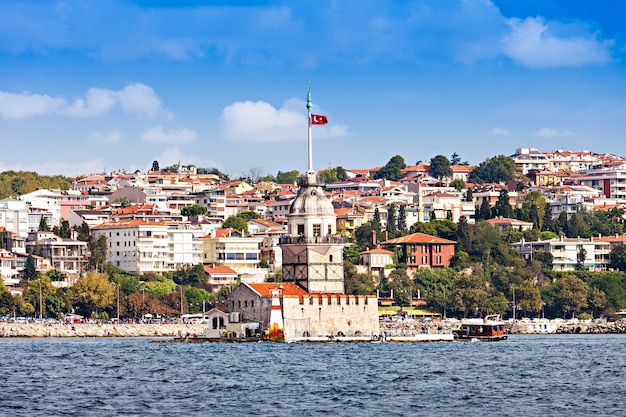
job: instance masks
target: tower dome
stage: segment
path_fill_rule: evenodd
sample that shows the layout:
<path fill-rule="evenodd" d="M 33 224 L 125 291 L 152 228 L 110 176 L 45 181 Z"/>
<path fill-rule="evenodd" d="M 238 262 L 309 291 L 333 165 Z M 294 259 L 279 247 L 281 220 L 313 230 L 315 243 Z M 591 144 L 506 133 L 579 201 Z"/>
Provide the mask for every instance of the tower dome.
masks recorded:
<path fill-rule="evenodd" d="M 301 177 L 298 182 L 300 189 L 297 196 L 290 207 L 290 215 L 306 214 L 307 215 L 330 215 L 335 216 L 333 207 L 330 201 L 325 194 L 321 183 L 319 183 L 316 175 L 307 174 L 305 177 Z"/>

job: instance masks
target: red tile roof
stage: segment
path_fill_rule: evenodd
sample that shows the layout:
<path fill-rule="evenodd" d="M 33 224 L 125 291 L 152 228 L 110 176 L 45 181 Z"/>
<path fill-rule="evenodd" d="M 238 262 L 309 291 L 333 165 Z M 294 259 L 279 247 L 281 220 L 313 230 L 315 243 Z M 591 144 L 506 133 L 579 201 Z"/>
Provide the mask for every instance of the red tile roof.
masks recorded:
<path fill-rule="evenodd" d="M 296 297 L 307 296 L 308 294 L 305 290 L 293 283 L 257 283 L 253 284 L 251 283 L 247 285 L 261 296 L 267 298 L 271 298 L 273 289 L 282 287 L 281 296 Z"/>
<path fill-rule="evenodd" d="M 420 233 L 416 233 L 414 234 L 408 235 L 382 242 L 383 245 L 402 244 L 455 244 L 455 241 L 449 240 L 426 234 Z"/>

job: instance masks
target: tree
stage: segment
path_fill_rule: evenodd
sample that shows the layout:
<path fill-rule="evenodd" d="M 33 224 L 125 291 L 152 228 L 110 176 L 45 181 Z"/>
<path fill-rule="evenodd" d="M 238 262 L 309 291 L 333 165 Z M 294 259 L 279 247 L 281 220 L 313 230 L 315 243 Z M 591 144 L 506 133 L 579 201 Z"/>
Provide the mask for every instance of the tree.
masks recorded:
<path fill-rule="evenodd" d="M 29 280 L 23 294 L 22 298 L 34 306 L 38 312 L 41 304 L 42 311 L 40 312 L 42 316 L 46 316 L 46 301 L 49 296 L 55 295 L 57 290 L 52 284 L 50 279 L 46 274 L 41 274 L 35 279 Z"/>
<path fill-rule="evenodd" d="M 152 164 L 151 171 L 156 172 L 156 171 L 160 171 L 159 164 L 159 162 L 155 160 Z"/>
<path fill-rule="evenodd" d="M 389 288 L 393 290 L 395 302 L 401 305 L 410 305 L 411 294 L 414 292 L 413 283 L 405 269 L 399 268 L 395 268 L 389 275 Z"/>
<path fill-rule="evenodd" d="M 387 225 L 386 230 L 388 233 L 390 239 L 397 237 L 398 231 L 397 224 L 396 211 L 396 205 L 392 203 L 389 206 L 388 210 Z"/>
<path fill-rule="evenodd" d="M 509 156 L 499 155 L 487 159 L 478 165 L 469 175 L 468 180 L 473 183 L 502 183 L 506 184 L 514 179 L 516 175 L 516 170 L 514 161 Z"/>
<path fill-rule="evenodd" d="M 89 269 L 93 270 L 97 269 L 103 265 L 107 261 L 108 249 L 107 237 L 103 234 L 96 239 L 92 236 L 88 242 L 87 241 L 88 245 L 91 255 L 88 262 Z"/>
<path fill-rule="evenodd" d="M 461 161 L 461 159 L 459 155 L 455 152 L 451 155 L 450 162 L 450 164 L 453 165 L 459 165 Z"/>
<path fill-rule="evenodd" d="M 605 293 L 601 290 L 594 287 L 590 287 L 588 298 L 588 305 L 591 309 L 593 317 L 597 312 L 607 307 L 607 297 Z"/>
<path fill-rule="evenodd" d="M 571 313 L 572 315 L 587 307 L 587 299 L 589 292 L 589 286 L 582 280 L 571 274 L 567 274 L 555 282 L 556 295 L 556 299 L 563 313 L 563 317 L 567 317 Z"/>
<path fill-rule="evenodd" d="M 462 313 L 465 318 L 472 313 L 479 311 L 486 306 L 489 295 L 485 289 L 485 285 L 481 276 L 473 274 L 460 273 L 456 277 L 453 283 L 452 290 L 450 297 L 453 308 Z"/>
<path fill-rule="evenodd" d="M 461 191 L 465 189 L 466 189 L 466 184 L 464 180 L 459 178 L 455 178 L 457 179 L 453 179 L 449 184 L 449 186 L 454 187 L 457 191 Z"/>
<path fill-rule="evenodd" d="M 546 199 L 539 191 L 530 191 L 525 197 L 522 206 L 522 210 L 523 216 L 521 220 L 533 222 L 534 228 L 542 230 L 545 217 Z"/>
<path fill-rule="evenodd" d="M 40 231 L 48 231 L 50 230 L 45 217 L 43 215 L 40 219 L 40 221 L 38 229 Z"/>
<path fill-rule="evenodd" d="M 71 228 L 68 221 L 64 218 L 61 222 L 60 226 L 58 227 L 53 228 L 53 232 L 58 236 L 64 239 L 67 239 L 71 238 Z"/>
<path fill-rule="evenodd" d="M 224 222 L 222 226 L 224 228 L 231 228 L 239 231 L 245 234 L 248 230 L 247 222 L 240 216 L 235 215 L 227 218 Z"/>
<path fill-rule="evenodd" d="M 366 274 L 358 273 L 357 268 L 351 263 L 345 260 L 344 265 L 344 273 L 345 293 L 351 295 L 369 295 L 375 293 L 375 287 L 374 280 Z"/>
<path fill-rule="evenodd" d="M 472 245 L 472 232 L 465 216 L 461 216 L 457 228 L 457 237 L 456 239 L 459 245 L 459 250 L 467 252 L 471 251 Z"/>
<path fill-rule="evenodd" d="M 476 221 L 483 220 L 487 220 L 492 218 L 491 209 L 489 204 L 488 199 L 484 198 L 478 210 L 475 215 Z"/>
<path fill-rule="evenodd" d="M 344 168 L 340 166 L 339 165 L 336 169 L 336 173 L 337 179 L 338 180 L 342 181 L 348 179 L 348 176 Z"/>
<path fill-rule="evenodd" d="M 466 192 L 465 199 L 466 202 L 473 202 L 473 190 L 470 188 L 468 188 Z"/>
<path fill-rule="evenodd" d="M 620 271 L 626 271 L 626 246 L 622 243 L 618 243 L 612 247 L 610 254 L 610 267 Z"/>
<path fill-rule="evenodd" d="M 441 155 L 437 155 L 430 160 L 430 172 L 431 176 L 440 180 L 452 177 L 453 173 L 450 162 L 447 157 Z"/>
<path fill-rule="evenodd" d="M 338 180 L 337 176 L 337 172 L 336 168 L 330 168 L 323 170 L 320 172 L 320 176 L 321 176 L 323 181 L 327 184 L 335 182 Z"/>
<path fill-rule="evenodd" d="M 542 305 L 540 290 L 532 285 L 531 281 L 524 281 L 517 285 L 512 285 L 510 290 L 515 290 L 516 307 L 520 310 L 525 317 L 527 312 L 540 312 Z"/>
<path fill-rule="evenodd" d="M 510 204 L 508 191 L 504 188 L 502 188 L 499 195 L 498 199 L 495 204 L 494 211 L 494 216 L 499 216 L 503 218 L 513 218 L 513 210 Z"/>
<path fill-rule="evenodd" d="M 276 182 L 280 184 L 292 184 L 296 183 L 296 181 L 299 175 L 299 173 L 297 170 L 293 170 L 288 172 L 284 172 L 278 171 L 276 178 Z"/>
<path fill-rule="evenodd" d="M 199 217 L 198 216 L 206 214 L 207 210 L 208 209 L 204 206 L 199 204 L 195 204 L 181 208 L 181 215 L 188 217 L 195 218 Z"/>
<path fill-rule="evenodd" d="M 577 259 L 577 269 L 581 269 L 581 270 L 585 269 L 585 261 L 587 254 L 587 250 L 581 245 L 579 245 L 578 250 L 576 255 Z"/>
<path fill-rule="evenodd" d="M 112 306 L 115 299 L 117 289 L 115 285 L 109 281 L 107 274 L 101 273 L 94 271 L 89 271 L 80 278 L 70 289 L 70 297 L 78 312 L 86 317 L 91 317 L 94 312 Z"/>
<path fill-rule="evenodd" d="M 397 222 L 397 228 L 401 235 L 407 234 L 406 233 L 408 229 L 407 227 L 406 210 L 405 205 L 399 205 L 399 210 Z"/>
<path fill-rule="evenodd" d="M 404 160 L 401 156 L 397 155 L 390 159 L 386 165 L 379 169 L 374 176 L 374 179 L 386 179 L 396 181 L 402 177 L 402 169 L 406 168 L 406 164 Z"/>
<path fill-rule="evenodd" d="M 206 275 L 202 264 L 197 264 L 195 265 L 185 265 L 173 272 L 173 279 L 176 284 L 181 285 L 194 285 L 204 283 L 206 283 Z"/>
<path fill-rule="evenodd" d="M 33 280 L 38 278 L 39 274 L 37 270 L 35 260 L 32 255 L 29 254 L 25 262 L 24 268 L 22 271 L 22 278 L 28 281 Z"/>

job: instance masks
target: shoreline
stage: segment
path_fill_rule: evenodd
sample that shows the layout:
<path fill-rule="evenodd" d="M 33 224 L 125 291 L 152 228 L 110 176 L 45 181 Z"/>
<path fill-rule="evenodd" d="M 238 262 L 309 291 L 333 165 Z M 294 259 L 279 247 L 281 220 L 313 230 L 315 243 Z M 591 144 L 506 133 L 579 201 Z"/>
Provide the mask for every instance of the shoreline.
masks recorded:
<path fill-rule="evenodd" d="M 91 324 L 81 323 L 71 324 L 57 323 L 53 324 L 35 323 L 12 323 L 0 322 L 0 338 L 33 338 L 46 337 L 69 338 L 92 337 L 161 337 L 202 336 L 208 324 L 163 324 L 159 323 L 145 324 Z M 626 320 L 607 323 L 563 323 L 553 331 L 545 332 L 532 330 L 526 323 L 518 322 L 513 325 L 507 322 L 508 334 L 626 334 Z M 451 334 L 453 329 L 458 326 L 436 322 L 432 323 L 414 323 L 381 323 L 380 332 L 385 332 L 388 337 L 401 339 L 408 338 L 413 339 L 422 337 L 438 338 L 446 334 Z"/>
<path fill-rule="evenodd" d="M 31 338 L 48 337 L 69 338 L 92 337 L 178 337 L 181 335 L 202 335 L 208 324 L 92 324 L 67 324 L 57 323 L 53 324 L 31 323 L 0 323 L 0 338 Z"/>

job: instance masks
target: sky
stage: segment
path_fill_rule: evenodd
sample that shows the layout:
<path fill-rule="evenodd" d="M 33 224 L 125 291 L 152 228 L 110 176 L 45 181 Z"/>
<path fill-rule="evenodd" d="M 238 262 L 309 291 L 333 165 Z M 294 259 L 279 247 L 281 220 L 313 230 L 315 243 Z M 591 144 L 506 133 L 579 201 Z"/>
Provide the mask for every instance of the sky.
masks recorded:
<path fill-rule="evenodd" d="M 78 176 L 117 170 L 148 171 L 156 160 L 162 168 L 178 164 L 217 169 L 235 178 L 253 173 L 272 174 L 294 170 L 305 172 L 308 165 L 307 93 L 310 86 L 314 114 L 327 115 L 329 124 L 312 126 L 313 169 L 341 166 L 346 169 L 366 169 L 384 165 L 397 154 L 410 165 L 441 155 L 456 155 L 473 166 L 495 155 L 513 155 L 517 148 L 530 147 L 545 151 L 560 149 L 626 155 L 626 0 L 315 0 L 254 1 L 128 0 L 0 0 L 0 170 L 34 171 L 42 175 Z"/>

